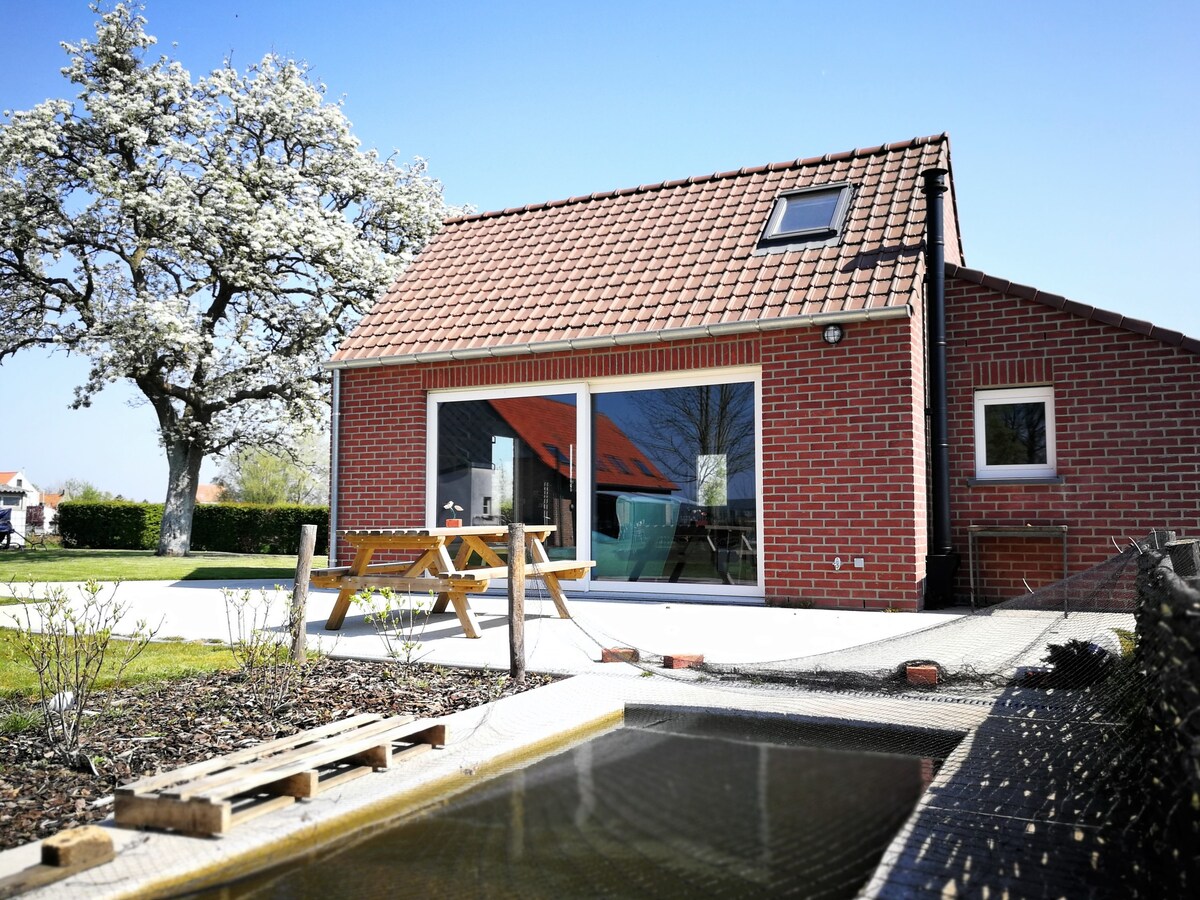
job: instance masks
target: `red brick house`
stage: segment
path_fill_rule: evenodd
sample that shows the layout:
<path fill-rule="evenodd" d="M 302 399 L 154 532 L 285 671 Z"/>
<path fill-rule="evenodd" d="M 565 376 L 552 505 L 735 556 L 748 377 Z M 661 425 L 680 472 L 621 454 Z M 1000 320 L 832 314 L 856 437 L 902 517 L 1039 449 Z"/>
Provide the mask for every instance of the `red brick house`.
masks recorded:
<path fill-rule="evenodd" d="M 936 137 L 451 219 L 335 354 L 332 523 L 335 530 L 438 523 L 448 499 L 477 514 L 560 525 L 556 554 L 599 562 L 580 592 L 865 608 L 920 608 L 967 595 L 967 538 L 969 526 L 1065 526 L 1066 566 L 1075 573 L 1107 557 L 1117 541 L 1164 525 L 1195 534 L 1200 514 L 1200 341 L 966 269 L 959 237 L 948 139 Z M 1063 536 L 1033 529 L 1018 537 L 990 536 L 979 544 L 979 593 L 997 599 L 1061 577 Z"/>

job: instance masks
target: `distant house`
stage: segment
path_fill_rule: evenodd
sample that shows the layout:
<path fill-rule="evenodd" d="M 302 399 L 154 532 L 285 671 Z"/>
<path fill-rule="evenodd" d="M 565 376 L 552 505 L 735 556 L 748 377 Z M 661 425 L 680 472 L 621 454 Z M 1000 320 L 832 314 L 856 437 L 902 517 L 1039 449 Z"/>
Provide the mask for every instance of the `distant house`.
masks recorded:
<path fill-rule="evenodd" d="M 225 491 L 223 486 L 216 484 L 205 483 L 197 486 L 196 497 L 196 502 L 202 504 L 213 504 L 221 502 L 224 497 Z"/>
<path fill-rule="evenodd" d="M 859 608 L 922 608 L 964 598 L 971 590 L 966 563 L 970 535 L 979 536 L 976 590 L 986 599 L 1008 597 L 1099 563 L 1123 540 L 1165 525 L 1195 535 L 1200 517 L 1200 341 L 967 268 L 961 245 L 949 142 L 944 135 L 451 219 L 333 356 L 335 412 L 331 513 L 335 530 L 437 523 L 446 499 L 471 497 L 471 514 L 559 525 L 556 553 L 602 562 L 576 590 L 657 599 L 668 596 Z"/>
<path fill-rule="evenodd" d="M 28 523 L 31 529 L 49 533 L 57 530 L 57 509 L 63 498 L 63 493 L 41 492 L 41 504 L 36 508 L 36 513 L 31 509 L 28 516 Z"/>
<path fill-rule="evenodd" d="M 8 509 L 11 514 L 10 522 L 15 533 L 10 540 L 14 547 L 23 543 L 23 536 L 29 533 L 32 523 L 30 513 L 33 519 L 42 520 L 41 494 L 21 471 L 2 471 L 0 475 L 0 508 Z M 39 528 L 42 523 L 38 521 Z"/>

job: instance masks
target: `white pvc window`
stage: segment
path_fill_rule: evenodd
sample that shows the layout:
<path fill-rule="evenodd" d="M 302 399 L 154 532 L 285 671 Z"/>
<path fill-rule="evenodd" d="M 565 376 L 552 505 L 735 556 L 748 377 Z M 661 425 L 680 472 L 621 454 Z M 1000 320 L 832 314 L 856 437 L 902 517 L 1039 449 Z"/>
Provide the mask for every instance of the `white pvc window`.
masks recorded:
<path fill-rule="evenodd" d="M 1055 446 L 1054 389 L 1048 386 L 976 391 L 975 397 L 975 428 L 976 478 L 983 479 L 1051 478 L 1057 475 Z"/>
<path fill-rule="evenodd" d="M 755 369 L 729 369 L 654 376 L 430 393 L 429 406 L 427 506 L 430 525 L 441 523 L 442 508 L 449 499 L 463 507 L 468 524 L 514 520 L 557 525 L 548 550 L 552 558 L 596 559 L 597 567 L 571 589 L 613 591 L 630 594 L 762 598 L 761 556 L 760 377 Z"/>

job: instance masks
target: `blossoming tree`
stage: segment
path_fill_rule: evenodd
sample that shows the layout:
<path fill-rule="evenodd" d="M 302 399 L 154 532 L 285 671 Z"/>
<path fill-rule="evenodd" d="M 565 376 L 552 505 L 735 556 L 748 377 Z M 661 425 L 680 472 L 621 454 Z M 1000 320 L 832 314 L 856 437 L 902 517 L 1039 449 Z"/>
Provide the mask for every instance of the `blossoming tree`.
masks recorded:
<path fill-rule="evenodd" d="M 70 64 L 62 71 L 78 89 L 77 101 L 50 100 L 26 112 L 9 113 L 0 130 L 0 358 L 32 346 L 57 346 L 90 358 L 90 375 L 76 390 L 75 407 L 86 406 L 105 385 L 123 378 L 133 382 L 155 412 L 170 471 L 158 553 L 178 556 L 187 552 L 200 465 L 205 456 L 274 442 L 325 420 L 328 376 L 319 366 L 337 341 L 437 228 L 445 213 L 440 185 L 426 175 L 422 160 L 403 166 L 360 149 L 339 104 L 328 102 L 303 65 L 271 55 L 241 73 L 228 63 L 196 81 L 176 61 L 149 57 L 155 38 L 145 33 L 145 18 L 120 4 L 99 19 L 95 40 L 64 45 Z"/>

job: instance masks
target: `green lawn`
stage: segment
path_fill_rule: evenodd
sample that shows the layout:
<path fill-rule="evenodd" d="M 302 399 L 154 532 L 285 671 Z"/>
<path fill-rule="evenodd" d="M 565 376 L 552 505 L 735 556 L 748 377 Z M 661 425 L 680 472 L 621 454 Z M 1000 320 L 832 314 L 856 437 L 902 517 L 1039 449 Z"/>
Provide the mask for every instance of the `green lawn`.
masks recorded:
<path fill-rule="evenodd" d="M 235 669 L 237 664 L 229 650 L 221 645 L 196 642 L 167 641 L 151 643 L 127 669 L 123 681 L 126 685 L 186 676 L 221 669 Z M 27 661 L 19 654 L 13 629 L 0 628 L 0 697 L 27 697 L 36 693 L 38 689 L 36 674 Z M 102 672 L 97 686 L 102 689 L 112 685 L 111 673 Z M 114 640 L 110 655 L 117 658 L 119 641 Z"/>
<path fill-rule="evenodd" d="M 151 551 L 129 551 L 48 548 L 0 551 L 0 584 L 37 582 L 82 581 L 92 578 L 103 581 L 276 579 L 284 580 L 295 576 L 296 557 L 288 555 L 246 555 L 210 552 L 200 552 L 184 557 L 158 557 Z M 314 557 L 313 567 L 326 566 L 326 557 Z"/>

